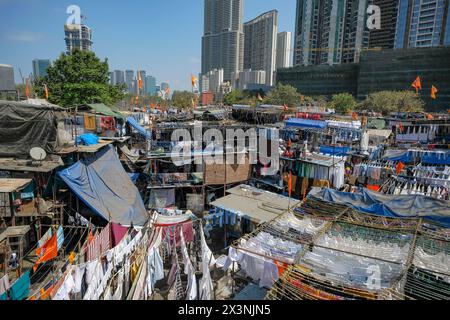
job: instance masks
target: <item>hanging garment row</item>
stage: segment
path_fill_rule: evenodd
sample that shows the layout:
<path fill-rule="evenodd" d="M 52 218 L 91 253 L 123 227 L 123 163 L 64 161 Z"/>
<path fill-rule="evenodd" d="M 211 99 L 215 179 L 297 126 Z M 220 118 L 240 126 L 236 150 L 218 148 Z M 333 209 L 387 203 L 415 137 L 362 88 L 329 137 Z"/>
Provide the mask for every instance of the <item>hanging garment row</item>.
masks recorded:
<path fill-rule="evenodd" d="M 393 176 L 380 187 L 380 192 L 387 194 L 398 195 L 422 195 L 432 197 L 438 199 L 445 200 L 449 200 L 449 188 L 445 186 L 422 183 L 418 181 L 405 179 L 400 177 Z"/>

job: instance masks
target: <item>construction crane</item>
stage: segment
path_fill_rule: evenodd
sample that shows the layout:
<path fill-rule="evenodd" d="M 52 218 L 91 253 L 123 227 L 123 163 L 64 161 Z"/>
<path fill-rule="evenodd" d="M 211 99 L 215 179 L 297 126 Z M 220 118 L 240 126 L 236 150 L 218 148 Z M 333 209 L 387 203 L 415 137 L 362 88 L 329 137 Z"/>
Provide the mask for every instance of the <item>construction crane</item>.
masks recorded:
<path fill-rule="evenodd" d="M 25 81 L 22 73 L 20 67 L 19 69 L 19 73 L 21 77 L 23 85 L 24 83 L 25 85 Z"/>

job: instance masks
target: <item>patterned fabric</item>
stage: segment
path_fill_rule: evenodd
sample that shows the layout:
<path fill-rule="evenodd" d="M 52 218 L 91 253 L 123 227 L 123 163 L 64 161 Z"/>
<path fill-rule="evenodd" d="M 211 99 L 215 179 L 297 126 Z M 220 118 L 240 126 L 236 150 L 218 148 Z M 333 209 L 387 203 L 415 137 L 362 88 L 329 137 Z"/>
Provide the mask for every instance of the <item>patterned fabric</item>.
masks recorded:
<path fill-rule="evenodd" d="M 109 223 L 101 232 L 97 233 L 87 247 L 86 256 L 87 261 L 91 261 L 97 259 L 105 252 L 111 249 L 111 243 L 110 239 L 111 235 L 111 224 Z"/>

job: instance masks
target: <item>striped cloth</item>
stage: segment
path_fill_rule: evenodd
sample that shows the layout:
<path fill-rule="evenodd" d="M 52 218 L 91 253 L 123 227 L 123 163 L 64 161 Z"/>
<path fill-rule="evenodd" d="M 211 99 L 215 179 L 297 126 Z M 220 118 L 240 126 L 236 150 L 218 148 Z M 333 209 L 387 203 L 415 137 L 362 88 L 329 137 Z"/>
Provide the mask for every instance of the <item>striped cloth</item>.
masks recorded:
<path fill-rule="evenodd" d="M 102 254 L 111 249 L 111 224 L 110 223 L 100 232 L 95 234 L 93 240 L 87 245 L 86 254 L 86 261 L 91 261 L 99 258 Z"/>

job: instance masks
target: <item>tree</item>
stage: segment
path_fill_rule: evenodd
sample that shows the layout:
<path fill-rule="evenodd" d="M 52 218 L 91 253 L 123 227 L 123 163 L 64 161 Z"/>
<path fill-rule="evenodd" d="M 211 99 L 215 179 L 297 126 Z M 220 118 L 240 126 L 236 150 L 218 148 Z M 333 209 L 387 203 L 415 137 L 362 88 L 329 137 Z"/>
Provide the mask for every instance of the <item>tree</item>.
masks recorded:
<path fill-rule="evenodd" d="M 247 91 L 237 90 L 232 90 L 232 91 L 224 96 L 223 103 L 226 105 L 230 106 L 236 104 L 242 104 L 246 105 L 254 103 L 255 97 L 258 95 L 253 96 L 251 92 Z"/>
<path fill-rule="evenodd" d="M 177 108 L 180 109 L 188 109 L 193 107 L 193 101 L 195 105 L 196 96 L 191 92 L 187 91 L 174 91 L 172 97 L 172 105 Z"/>
<path fill-rule="evenodd" d="M 359 109 L 369 111 L 379 112 L 385 115 L 389 114 L 391 112 L 422 112 L 424 109 L 424 103 L 413 91 L 409 91 L 384 91 L 376 92 L 371 94 L 363 101 L 359 107 Z"/>
<path fill-rule="evenodd" d="M 109 84 L 108 75 L 109 68 L 107 60 L 102 62 L 93 52 L 85 51 L 75 50 L 69 55 L 63 53 L 52 65 L 48 67 L 46 76 L 37 80 L 35 84 L 35 88 L 40 97 L 44 97 L 44 91 L 43 87 L 46 83 L 49 93 L 49 102 L 65 107 L 82 104 L 91 103 L 103 103 L 106 105 L 111 105 L 124 98 L 125 85 L 121 85 L 113 86 Z"/>
<path fill-rule="evenodd" d="M 351 94 L 347 93 L 341 93 L 333 95 L 331 100 L 329 103 L 329 107 L 334 108 L 337 113 L 346 114 L 356 108 L 357 104 L 356 100 L 355 99 Z"/>
<path fill-rule="evenodd" d="M 290 107 L 294 107 L 299 103 L 300 99 L 300 95 L 297 90 L 297 89 L 292 86 L 279 83 L 275 88 L 270 91 L 264 101 L 265 103 L 275 105 L 282 105 L 286 104 Z"/>

